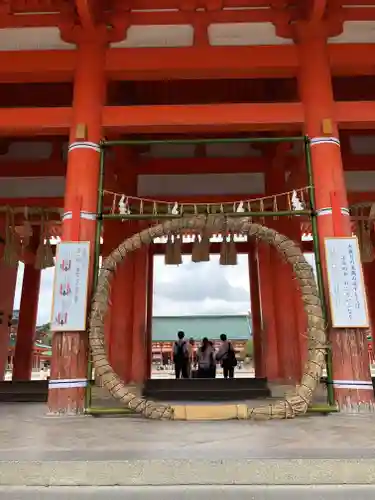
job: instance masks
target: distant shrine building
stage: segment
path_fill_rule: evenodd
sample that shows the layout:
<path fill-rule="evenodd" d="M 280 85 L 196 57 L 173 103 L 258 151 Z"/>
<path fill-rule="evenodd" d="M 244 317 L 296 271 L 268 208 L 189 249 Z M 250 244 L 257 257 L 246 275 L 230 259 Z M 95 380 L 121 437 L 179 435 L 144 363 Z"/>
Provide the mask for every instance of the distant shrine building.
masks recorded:
<path fill-rule="evenodd" d="M 85 391 L 91 382 L 90 365 L 93 349 L 105 349 L 102 357 L 122 384 L 144 384 L 150 377 L 153 357 L 170 348 L 177 330 L 186 328 L 187 337 L 227 334 L 239 348 L 251 331 L 254 345 L 255 376 L 276 383 L 299 386 L 315 338 L 312 323 L 323 303 L 323 318 L 316 322 L 316 332 L 327 329 L 327 339 L 319 344 L 326 359 L 331 403 L 344 412 L 373 409 L 374 398 L 369 359 L 375 314 L 374 206 L 375 200 L 375 2 L 299 0 L 281 2 L 229 0 L 184 3 L 179 0 L 143 0 L 125 5 L 119 0 L 101 2 L 48 0 L 25 2 L 9 0 L 0 13 L 0 199 L 0 377 L 6 370 L 18 262 L 25 264 L 17 334 L 12 352 L 13 381 L 31 380 L 41 270 L 54 265 L 56 237 L 62 241 L 58 251 L 51 323 L 53 334 L 47 408 L 53 413 L 81 414 L 86 410 Z M 181 265 L 181 255 L 190 255 L 194 262 L 208 261 L 212 254 L 220 254 L 220 265 L 236 265 L 238 253 L 248 257 L 252 318 L 250 326 L 243 317 L 237 327 L 212 329 L 206 323 L 193 328 L 167 319 L 152 319 L 154 255 L 164 255 L 166 265 Z M 311 282 L 310 270 L 294 249 L 315 254 L 317 260 L 316 284 Z M 88 335 L 92 296 L 97 280 L 99 265 L 104 265 L 96 302 L 96 319 Z M 174 220 L 192 217 L 192 222 L 176 226 Z M 108 306 L 102 332 L 100 313 Z M 321 362 L 313 375 L 320 381 Z M 235 232 L 240 220 L 246 232 Z M 154 229 L 168 220 L 167 230 Z M 128 254 L 120 265 L 121 252 Z"/>

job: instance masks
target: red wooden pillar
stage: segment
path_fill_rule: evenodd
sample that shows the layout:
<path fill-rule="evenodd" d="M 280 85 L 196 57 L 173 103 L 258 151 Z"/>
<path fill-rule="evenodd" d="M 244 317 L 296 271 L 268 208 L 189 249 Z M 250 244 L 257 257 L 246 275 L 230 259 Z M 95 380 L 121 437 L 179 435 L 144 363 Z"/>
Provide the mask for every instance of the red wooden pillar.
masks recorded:
<path fill-rule="evenodd" d="M 257 246 L 255 242 L 251 241 L 249 244 L 248 262 L 250 282 L 250 293 L 251 307 L 252 325 L 253 347 L 255 377 L 261 378 L 266 376 L 265 369 L 262 334 L 260 294 L 259 271 L 258 263 Z"/>
<path fill-rule="evenodd" d="M 283 383 L 290 384 L 294 384 L 300 381 L 301 373 L 301 359 L 299 347 L 299 340 L 297 334 L 296 315 L 294 299 L 293 280 L 293 276 L 291 266 L 287 263 L 274 251 L 272 257 L 273 286 L 275 309 L 276 325 L 277 331 L 280 366 L 280 374 Z M 280 228 L 281 233 L 283 228 Z"/>
<path fill-rule="evenodd" d="M 134 270 L 135 254 L 130 252 L 117 268 L 111 287 L 110 306 L 106 326 L 106 344 L 109 361 L 117 374 L 127 383 L 131 381 L 133 336 L 134 282 Z M 118 181 L 117 189 L 121 189 L 124 194 L 131 196 L 137 194 L 137 171 L 132 161 L 132 151 L 123 146 L 113 148 L 114 162 L 122 167 L 127 167 Z M 136 223 L 129 221 L 120 221 L 106 221 L 104 231 L 105 250 L 107 255 L 126 239 L 130 237 L 138 230 Z"/>
<path fill-rule="evenodd" d="M 145 370 L 147 355 L 147 338 L 146 334 L 147 328 L 147 301 L 148 267 L 149 249 L 146 247 L 142 247 L 134 253 L 134 286 L 133 309 L 133 335 L 132 358 L 131 381 L 137 384 L 142 384 L 146 378 L 146 370 Z"/>
<path fill-rule="evenodd" d="M 152 335 L 153 313 L 153 303 L 154 281 L 154 258 L 153 249 L 151 244 L 149 248 L 148 263 L 147 290 L 147 300 L 146 341 L 147 354 L 146 357 L 146 365 L 145 370 L 146 378 L 151 378 L 152 364 Z"/>
<path fill-rule="evenodd" d="M 291 266 L 287 264 L 289 278 L 288 281 L 291 300 L 292 311 L 290 314 L 291 320 L 291 327 L 293 324 L 294 330 L 290 332 L 293 336 L 292 349 L 294 353 L 294 382 L 298 383 L 301 379 L 308 352 L 308 346 L 306 333 L 307 323 L 307 318 L 303 308 L 303 304 L 300 291 Z M 291 219 L 281 219 L 281 224 L 280 231 L 301 247 L 301 228 L 298 216 Z"/>
<path fill-rule="evenodd" d="M 35 335 L 40 287 L 41 269 L 35 269 L 34 265 L 30 264 L 25 264 L 22 289 L 19 317 L 13 367 L 12 380 L 31 380 L 33 355 Z"/>
<path fill-rule="evenodd" d="M 259 287 L 260 295 L 261 324 L 263 339 L 263 345 L 265 372 L 266 376 L 269 381 L 278 381 L 280 378 L 280 367 L 277 332 L 276 328 L 275 315 L 274 298 L 272 288 L 274 285 L 274 279 L 271 264 L 271 248 L 267 245 L 263 243 L 258 243 L 258 250 Z"/>
<path fill-rule="evenodd" d="M 293 289 L 294 293 L 294 304 L 296 315 L 296 323 L 300 349 L 301 363 L 301 373 L 303 373 L 303 369 L 305 365 L 308 355 L 307 324 L 307 316 L 304 310 L 304 306 L 302 300 L 298 282 L 294 280 L 295 285 Z M 286 183 L 286 191 L 291 191 L 302 187 L 308 185 L 306 166 L 304 160 L 296 157 L 294 160 L 290 159 L 288 163 L 291 171 Z M 295 217 L 289 220 L 286 227 L 287 235 L 296 242 L 297 242 L 301 248 L 303 244 L 301 240 L 302 236 L 300 217 Z"/>
<path fill-rule="evenodd" d="M 83 32 L 78 43 L 74 83 L 73 111 L 67 169 L 63 222 L 63 240 L 89 241 L 91 245 L 91 259 L 90 282 L 93 276 L 93 264 L 99 173 L 99 149 L 98 145 L 102 135 L 101 120 L 106 91 L 105 64 L 106 44 L 106 32 L 98 30 L 90 39 L 85 39 Z M 87 382 L 88 346 L 87 332 L 64 332 L 54 334 L 52 352 L 51 377 L 48 404 L 50 413 L 77 414 L 84 412 L 84 393 Z M 91 297 L 91 285 L 88 291 L 88 297 Z M 58 380 L 64 380 L 63 384 Z"/>
<path fill-rule="evenodd" d="M 275 316 L 275 322 L 279 360 L 279 381 L 288 384 L 294 384 L 300 381 L 301 373 L 301 358 L 297 328 L 295 301 L 295 291 L 294 278 L 291 266 L 283 260 L 277 250 L 273 248 L 270 251 L 270 258 L 272 273 L 272 286 Z M 266 176 L 266 190 L 269 195 L 284 192 L 286 187 L 285 176 L 288 149 L 286 144 L 281 144 L 276 149 L 271 166 Z M 290 228 L 294 222 L 282 216 L 279 220 L 269 221 L 270 226 L 289 237 Z"/>
<path fill-rule="evenodd" d="M 331 80 L 330 66 L 324 27 L 301 25 L 296 27 L 300 66 L 299 82 L 300 94 L 304 109 L 306 131 L 311 139 L 311 148 L 318 216 L 318 229 L 320 237 L 323 266 L 324 268 L 324 238 L 332 236 L 351 236 L 351 229 L 345 181 L 340 148 L 340 144 L 337 125 L 334 121 L 334 101 Z M 330 334 L 333 358 L 333 372 L 335 399 L 340 408 L 347 411 L 356 411 L 360 408 L 373 408 L 374 396 L 369 367 L 366 337 L 366 331 L 357 329 L 331 329 Z M 332 198 L 333 192 L 339 209 L 337 217 L 333 217 Z M 328 287 L 326 269 L 323 268 L 326 291 Z"/>
<path fill-rule="evenodd" d="M 116 373 L 127 383 L 131 381 L 133 338 L 134 285 L 134 275 L 135 253 L 129 253 L 118 267 L 112 283 L 111 308 L 111 319 L 108 352 L 109 360 Z M 132 235 L 134 225 L 128 222 L 113 222 L 113 231 L 117 231 L 121 241 Z"/>
<path fill-rule="evenodd" d="M 13 314 L 13 307 L 16 283 L 17 279 L 18 266 L 12 267 L 7 265 L 1 261 L 0 264 L 0 280 L 1 284 L 0 289 L 0 381 L 4 379 L 7 364 L 9 348 L 10 330 L 10 326 Z"/>

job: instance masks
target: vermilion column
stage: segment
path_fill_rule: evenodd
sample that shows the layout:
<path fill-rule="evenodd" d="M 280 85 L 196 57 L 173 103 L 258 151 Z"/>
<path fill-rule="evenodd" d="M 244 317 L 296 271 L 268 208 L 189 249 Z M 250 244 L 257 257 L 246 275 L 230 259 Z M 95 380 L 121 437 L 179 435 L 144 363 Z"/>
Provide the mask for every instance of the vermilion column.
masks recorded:
<path fill-rule="evenodd" d="M 325 33 L 318 27 L 311 28 L 303 25 L 298 28 L 297 38 L 300 66 L 299 82 L 300 94 L 304 107 L 306 132 L 310 136 L 318 218 L 318 228 L 320 239 L 322 256 L 324 257 L 323 239 L 327 236 L 351 236 L 351 230 L 345 181 L 342 162 L 337 124 L 334 121 L 334 103 L 328 54 Z M 332 329 L 330 333 L 330 340 L 332 345 L 334 389 L 336 402 L 341 409 L 346 411 L 373 408 L 374 396 L 369 367 L 365 331 L 356 329 L 345 330 L 341 329 L 336 330 Z M 333 195 L 337 201 L 341 214 L 338 219 L 332 216 Z M 326 292 L 327 290 L 327 275 L 324 269 Z"/>
<path fill-rule="evenodd" d="M 35 269 L 33 265 L 29 264 L 25 264 L 23 279 L 22 291 L 16 342 L 14 358 L 12 380 L 31 380 L 33 354 L 37 317 L 40 285 L 41 273 L 41 269 Z"/>
<path fill-rule="evenodd" d="M 293 277 L 291 266 L 287 263 L 274 251 L 272 254 L 272 267 L 273 287 L 275 310 L 276 324 L 278 340 L 279 360 L 280 364 L 279 368 L 282 382 L 288 384 L 294 384 L 300 382 L 301 372 L 301 358 L 297 330 L 295 304 L 294 302 Z M 279 232 L 283 232 L 281 226 Z"/>
<path fill-rule="evenodd" d="M 147 299 L 146 338 L 146 346 L 147 350 L 145 372 L 147 378 L 151 378 L 152 360 L 152 340 L 153 306 L 154 277 L 154 256 L 152 246 L 149 247 L 148 264 L 147 289 Z"/>
<path fill-rule="evenodd" d="M 262 332 L 262 324 L 260 298 L 260 292 L 258 260 L 256 243 L 252 241 L 249 244 L 248 263 L 249 267 L 250 287 L 251 312 L 252 318 L 253 353 L 254 357 L 254 361 L 255 377 L 261 378 L 266 376 L 265 371 Z"/>
<path fill-rule="evenodd" d="M 109 317 L 107 323 L 107 350 L 110 362 L 116 373 L 127 383 L 131 380 L 132 365 L 134 289 L 134 270 L 135 254 L 130 252 L 117 268 L 111 287 L 110 308 L 108 312 Z M 121 146 L 114 148 L 114 165 L 122 175 L 117 181 L 117 185 L 111 188 L 129 195 L 137 195 L 137 171 L 132 160 L 132 152 L 127 147 Z M 104 235 L 105 249 L 107 255 L 126 239 L 137 232 L 137 223 L 130 221 L 111 220 L 105 222 Z"/>
<path fill-rule="evenodd" d="M 133 310 L 133 334 L 132 357 L 132 364 L 131 381 L 137 384 L 143 383 L 146 377 L 145 364 L 147 357 L 147 338 L 146 334 L 147 328 L 147 305 L 148 263 L 149 253 L 147 247 L 143 247 L 134 253 L 134 287 Z"/>
<path fill-rule="evenodd" d="M 11 267 L 0 261 L 0 268 L 0 317 L 0 380 L 4 380 L 6 366 L 8 357 L 10 333 L 10 324 L 12 319 L 14 298 L 17 276 L 18 266 Z"/>
<path fill-rule="evenodd" d="M 289 355 L 293 354 L 294 358 L 292 363 L 293 367 L 292 369 L 293 373 L 292 379 L 295 383 L 299 382 L 302 376 L 304 365 L 307 358 L 308 350 L 306 331 L 307 325 L 307 316 L 303 308 L 303 304 L 300 291 L 298 287 L 298 283 L 290 265 L 286 264 L 288 280 L 285 282 L 289 292 L 289 298 L 292 309 L 289 314 L 285 311 L 286 316 L 290 318 L 290 340 L 293 339 L 291 351 Z M 280 231 L 295 242 L 301 248 L 301 230 L 298 216 L 291 218 L 283 218 L 280 222 L 281 224 Z"/>
<path fill-rule="evenodd" d="M 106 90 L 105 67 L 106 41 L 103 33 L 99 32 L 90 40 L 82 39 L 77 48 L 74 88 L 73 111 L 67 169 L 63 224 L 63 240 L 91 241 L 91 262 L 93 263 L 99 172 L 99 144 L 102 134 L 101 122 Z M 51 413 L 72 414 L 82 413 L 84 409 L 84 393 L 87 382 L 88 342 L 87 332 L 54 333 L 50 388 L 48 404 Z M 93 264 L 91 266 L 90 281 L 92 281 Z"/>
<path fill-rule="evenodd" d="M 274 278 L 272 269 L 270 256 L 271 252 L 271 248 L 267 245 L 263 243 L 258 243 L 258 259 L 260 300 L 261 308 L 261 320 L 263 340 L 263 346 L 265 370 L 266 376 L 269 381 L 278 381 L 280 378 L 280 365 L 277 334 L 275 316 L 275 311 L 274 298 L 272 288 L 274 285 Z"/>
<path fill-rule="evenodd" d="M 134 284 L 134 273 L 135 253 L 129 253 L 118 267 L 112 283 L 111 303 L 111 318 L 108 350 L 109 360 L 115 371 L 127 384 L 131 380 L 133 337 Z M 134 233 L 134 224 L 127 222 L 119 222 L 111 221 L 111 231 L 117 232 L 116 239 L 121 240 L 114 247 L 130 236 Z"/>
<path fill-rule="evenodd" d="M 298 282 L 294 279 L 294 285 L 293 289 L 295 310 L 296 314 L 296 324 L 299 341 L 301 361 L 301 374 L 308 356 L 307 325 L 307 317 L 302 300 Z M 291 168 L 291 173 L 288 178 L 286 185 L 286 191 L 291 191 L 294 189 L 302 188 L 308 184 L 306 167 L 305 162 L 298 158 L 288 164 Z M 300 245 L 301 249 L 304 243 L 301 241 L 302 235 L 301 225 L 299 217 L 294 217 L 293 219 L 289 219 L 287 225 L 287 235 Z"/>
<path fill-rule="evenodd" d="M 272 290 L 273 294 L 279 363 L 279 381 L 288 384 L 294 384 L 300 382 L 301 372 L 301 358 L 297 326 L 295 302 L 295 291 L 294 278 L 291 266 L 283 260 L 276 249 L 270 248 L 270 263 L 272 271 Z M 281 144 L 276 150 L 266 177 L 266 193 L 270 195 L 285 192 L 286 187 L 285 176 L 286 165 L 288 158 L 286 144 Z M 294 222 L 281 216 L 278 220 L 271 220 L 266 223 L 286 236 L 290 237 L 290 229 Z M 286 208 L 280 205 L 284 200 L 279 201 L 279 209 Z"/>

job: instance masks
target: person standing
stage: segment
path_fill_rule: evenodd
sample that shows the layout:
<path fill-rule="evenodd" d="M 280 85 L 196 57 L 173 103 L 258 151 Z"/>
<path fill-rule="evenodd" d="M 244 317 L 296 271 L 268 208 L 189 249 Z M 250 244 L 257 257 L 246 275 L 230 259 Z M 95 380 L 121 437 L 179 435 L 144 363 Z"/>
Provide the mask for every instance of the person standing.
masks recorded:
<path fill-rule="evenodd" d="M 211 372 L 211 376 L 212 378 L 216 378 L 217 364 L 216 356 L 216 352 L 214 342 L 210 340 L 209 343 L 211 347 L 212 351 L 212 361 Z"/>
<path fill-rule="evenodd" d="M 193 374 L 195 369 L 196 363 L 195 343 L 195 342 L 194 338 L 190 338 L 188 343 L 189 355 L 189 362 L 188 366 L 189 372 L 189 378 L 193 378 Z"/>
<path fill-rule="evenodd" d="M 183 331 L 179 331 L 177 335 L 178 339 L 174 344 L 173 351 L 173 359 L 175 367 L 175 375 L 176 379 L 183 378 L 189 378 L 189 348 L 187 343 L 185 339 L 185 335 Z"/>
<path fill-rule="evenodd" d="M 225 379 L 234 379 L 234 369 L 237 365 L 237 361 L 234 349 L 231 343 L 227 340 L 227 336 L 224 334 L 220 335 L 221 344 L 219 349 L 216 355 L 216 359 L 221 362 L 221 365 L 223 369 L 223 374 Z"/>
<path fill-rule="evenodd" d="M 199 349 L 197 353 L 198 373 L 198 378 L 213 378 L 213 365 L 215 361 L 214 358 L 214 352 L 208 339 L 206 337 L 202 339 L 202 344 Z"/>

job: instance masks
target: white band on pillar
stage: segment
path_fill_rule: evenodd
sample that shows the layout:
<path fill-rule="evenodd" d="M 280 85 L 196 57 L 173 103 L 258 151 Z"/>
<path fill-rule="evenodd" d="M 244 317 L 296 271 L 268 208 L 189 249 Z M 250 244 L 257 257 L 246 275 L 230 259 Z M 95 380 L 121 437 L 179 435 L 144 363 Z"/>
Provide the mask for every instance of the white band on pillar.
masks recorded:
<path fill-rule="evenodd" d="M 87 386 L 88 384 L 88 380 L 86 379 L 59 379 L 55 380 L 50 380 L 48 385 L 49 389 L 75 388 L 83 388 Z"/>
<path fill-rule="evenodd" d="M 325 208 L 317 209 L 316 212 L 317 216 L 330 215 L 332 215 L 332 209 L 331 207 L 327 207 Z M 341 214 L 346 216 L 350 216 L 350 212 L 348 208 L 342 207 L 341 209 L 340 207 Z"/>
<path fill-rule="evenodd" d="M 79 141 L 71 143 L 68 147 L 68 152 L 70 152 L 77 149 L 89 149 L 93 150 L 97 152 L 100 152 L 100 145 L 96 143 L 88 141 Z"/>
<path fill-rule="evenodd" d="M 80 212 L 80 217 L 81 219 L 90 220 L 96 220 L 97 218 L 97 214 L 93 212 L 83 211 Z"/>
<path fill-rule="evenodd" d="M 354 381 L 348 380 L 333 380 L 333 384 L 334 388 L 341 389 L 367 390 L 373 390 L 373 386 L 372 382 L 366 381 L 362 381 L 358 380 Z"/>
<path fill-rule="evenodd" d="M 340 147 L 340 141 L 338 138 L 332 137 L 314 137 L 316 138 L 311 138 L 310 141 L 311 146 L 314 146 L 322 144 L 332 144 L 337 146 Z"/>
<path fill-rule="evenodd" d="M 80 212 L 80 217 L 81 219 L 90 220 L 95 220 L 97 219 L 97 215 L 95 212 L 81 211 Z M 62 220 L 64 221 L 67 220 L 71 220 L 73 217 L 73 212 L 71 211 L 67 211 L 69 212 L 65 212 L 62 216 Z"/>
<path fill-rule="evenodd" d="M 67 211 L 69 212 L 65 212 L 62 216 L 61 219 L 63 220 L 61 221 L 68 220 L 72 219 L 73 215 L 73 212 L 71 211 Z"/>

